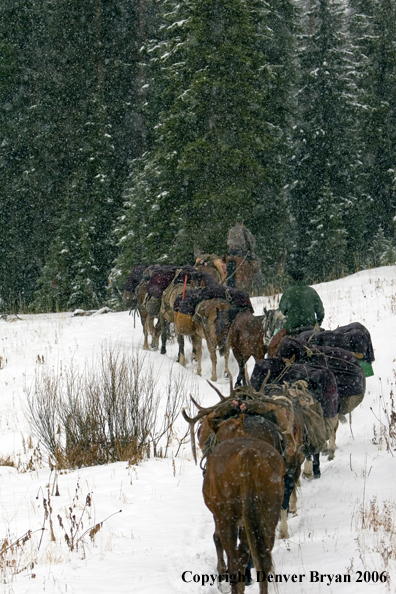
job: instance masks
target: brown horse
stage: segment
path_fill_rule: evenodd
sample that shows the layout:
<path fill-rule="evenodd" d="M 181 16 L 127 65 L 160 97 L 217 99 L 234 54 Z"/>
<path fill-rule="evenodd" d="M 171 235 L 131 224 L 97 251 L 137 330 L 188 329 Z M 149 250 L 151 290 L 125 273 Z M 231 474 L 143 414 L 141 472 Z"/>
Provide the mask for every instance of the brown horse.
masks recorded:
<path fill-rule="evenodd" d="M 211 275 L 215 280 L 219 284 L 225 284 L 226 276 L 226 265 L 222 259 L 217 256 L 213 254 L 203 254 L 197 258 L 194 265 L 195 269 L 205 272 Z"/>
<path fill-rule="evenodd" d="M 264 441 L 245 436 L 243 430 L 239 432 L 238 420 L 228 419 L 219 426 L 217 433 L 218 444 L 208 457 L 203 486 L 203 494 L 205 503 L 213 515 L 215 524 L 214 540 L 218 559 L 218 576 L 228 577 L 232 594 L 243 594 L 245 590 L 245 571 L 251 554 L 256 570 L 268 575 L 272 569 L 272 559 L 271 552 L 274 544 L 275 534 L 283 498 L 283 481 L 285 466 L 281 456 L 273 447 Z M 260 582 L 260 594 L 268 594 L 268 584 L 265 580 Z M 227 569 L 224 561 L 223 550 L 227 556 Z"/>
<path fill-rule="evenodd" d="M 251 387 L 234 390 L 231 389 L 231 397 L 225 398 L 217 389 L 212 386 L 220 396 L 221 402 L 209 408 L 202 408 L 192 399 L 195 405 L 199 407 L 199 413 L 192 419 L 183 411 L 184 418 L 190 425 L 193 454 L 196 459 L 194 428 L 196 422 L 202 419 L 198 434 L 199 443 L 205 457 L 211 452 L 218 439 L 213 442 L 213 435 L 221 423 L 230 417 L 239 416 L 241 423 L 239 431 L 244 431 L 244 435 L 267 442 L 273 446 L 282 455 L 286 465 L 286 473 L 284 477 L 284 496 L 282 504 L 280 531 L 280 538 L 288 538 L 287 517 L 288 511 L 296 511 L 296 489 L 305 456 L 303 452 L 304 442 L 304 424 L 301 416 L 290 399 L 284 396 L 287 392 L 281 389 L 271 387 L 270 396 L 255 392 Z"/>
<path fill-rule="evenodd" d="M 227 337 L 226 346 L 226 355 L 228 360 L 230 350 L 232 349 L 233 354 L 238 364 L 239 370 L 235 386 L 246 385 L 245 370 L 245 366 L 252 355 L 256 362 L 264 358 L 267 351 L 267 348 L 264 343 L 265 334 L 264 327 L 265 316 L 254 316 L 250 310 L 244 310 L 236 315 L 230 326 Z"/>
<path fill-rule="evenodd" d="M 202 375 L 202 340 L 205 338 L 209 352 L 212 365 L 211 381 L 217 381 L 217 347 L 220 351 L 220 354 L 224 354 L 225 358 L 225 372 L 229 375 L 228 362 L 228 353 L 224 352 L 225 343 L 228 330 L 228 326 L 224 323 L 221 327 L 218 323 L 219 314 L 229 309 L 230 305 L 226 302 L 220 299 L 210 299 L 202 301 L 196 308 L 194 315 L 183 314 L 178 311 L 174 311 L 174 322 L 176 335 L 190 336 L 192 340 L 193 346 L 197 363 L 197 374 Z M 179 363 L 185 366 L 184 351 L 179 353 Z"/>
<path fill-rule="evenodd" d="M 140 316 L 143 329 L 144 339 L 143 350 L 149 350 L 148 338 L 150 334 L 152 339 L 151 346 L 152 350 L 158 350 L 161 331 L 161 326 L 159 316 L 159 310 L 156 316 L 152 314 L 156 312 L 152 312 L 153 305 L 152 303 L 148 304 L 146 290 L 148 282 L 149 281 L 143 280 L 138 286 L 135 291 L 136 301 L 136 308 Z"/>
<path fill-rule="evenodd" d="M 252 292 L 255 275 L 254 264 L 245 256 L 241 256 L 227 255 L 225 261 L 226 259 L 227 274 L 226 283 L 228 286 L 237 288 L 251 293 Z"/>

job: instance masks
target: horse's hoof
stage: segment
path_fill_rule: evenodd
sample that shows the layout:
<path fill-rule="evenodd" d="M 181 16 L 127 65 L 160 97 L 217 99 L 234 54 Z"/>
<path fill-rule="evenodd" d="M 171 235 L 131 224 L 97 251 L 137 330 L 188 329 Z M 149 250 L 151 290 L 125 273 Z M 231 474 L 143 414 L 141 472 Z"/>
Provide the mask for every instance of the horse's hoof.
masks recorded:
<path fill-rule="evenodd" d="M 226 582 L 220 582 L 218 585 L 218 590 L 223 594 L 229 594 L 231 591 L 231 586 Z"/>
<path fill-rule="evenodd" d="M 321 477 L 321 473 L 320 470 L 315 472 L 314 471 L 313 478 L 315 479 L 319 479 Z"/>

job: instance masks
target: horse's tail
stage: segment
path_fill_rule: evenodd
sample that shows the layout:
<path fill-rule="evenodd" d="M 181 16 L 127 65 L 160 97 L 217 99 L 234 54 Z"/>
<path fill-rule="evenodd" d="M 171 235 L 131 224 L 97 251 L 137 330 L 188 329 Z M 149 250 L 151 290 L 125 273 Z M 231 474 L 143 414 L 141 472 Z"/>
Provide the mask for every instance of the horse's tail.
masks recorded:
<path fill-rule="evenodd" d="M 271 523 L 268 517 L 272 506 L 272 497 L 264 497 L 262 486 L 263 480 L 268 476 L 267 495 L 279 490 L 277 484 L 270 481 L 273 475 L 266 459 L 256 450 L 251 447 L 240 452 L 241 482 L 241 491 L 242 515 L 249 548 L 255 569 L 269 574 L 272 569 L 272 557 L 271 552 L 273 547 L 276 523 L 271 531 Z"/>

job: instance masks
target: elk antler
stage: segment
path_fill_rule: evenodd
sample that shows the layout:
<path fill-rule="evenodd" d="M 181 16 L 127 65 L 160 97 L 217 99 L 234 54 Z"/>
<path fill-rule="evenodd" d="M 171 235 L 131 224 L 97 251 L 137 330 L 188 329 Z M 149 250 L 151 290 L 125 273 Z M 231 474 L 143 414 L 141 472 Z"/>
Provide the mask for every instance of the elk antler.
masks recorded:
<path fill-rule="evenodd" d="M 183 418 L 189 423 L 190 427 L 190 431 L 192 452 L 194 457 L 195 463 L 197 463 L 196 449 L 194 428 L 197 421 L 198 421 L 207 415 L 216 410 L 228 399 L 223 396 L 215 386 L 208 382 L 213 388 L 217 392 L 221 399 L 221 401 L 210 407 L 205 408 L 198 404 L 190 393 L 190 398 L 199 411 L 197 415 L 191 418 L 183 408 L 182 412 Z"/>
<path fill-rule="evenodd" d="M 212 384 L 208 379 L 207 382 L 219 396 L 221 401 L 224 401 L 226 398 L 220 391 L 217 387 Z"/>

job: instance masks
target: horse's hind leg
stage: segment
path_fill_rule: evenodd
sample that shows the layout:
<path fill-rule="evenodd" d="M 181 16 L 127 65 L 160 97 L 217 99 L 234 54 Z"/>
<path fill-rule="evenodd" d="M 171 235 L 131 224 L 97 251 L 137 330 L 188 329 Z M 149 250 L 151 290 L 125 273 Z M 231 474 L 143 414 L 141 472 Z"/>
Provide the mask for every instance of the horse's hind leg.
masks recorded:
<path fill-rule="evenodd" d="M 280 525 L 279 538 L 289 538 L 288 528 L 287 523 L 287 514 L 289 509 L 290 499 L 292 493 L 295 487 L 295 482 L 294 477 L 291 472 L 286 472 L 284 479 L 284 496 L 282 504 L 281 513 L 281 521 Z"/>
<path fill-rule="evenodd" d="M 311 455 L 307 455 L 305 461 L 303 471 L 303 475 L 305 479 L 311 480 L 313 477 L 313 464 L 312 457 Z"/>
<path fill-rule="evenodd" d="M 217 568 L 218 572 L 220 575 L 224 575 L 227 571 L 226 566 L 224 559 L 224 553 L 219 536 L 215 531 L 213 535 L 213 538 L 216 550 L 217 556 Z"/>
<path fill-rule="evenodd" d="M 166 353 L 166 345 L 168 333 L 168 327 L 169 325 L 162 315 L 160 315 L 160 325 L 161 345 L 161 349 L 160 354 L 165 355 Z"/>
<path fill-rule="evenodd" d="M 140 316 L 142 317 L 143 331 L 144 337 L 143 350 L 148 351 L 149 349 L 148 340 L 148 336 L 150 331 L 149 326 L 149 318 L 147 315 L 144 319 L 142 315 Z"/>
<path fill-rule="evenodd" d="M 339 421 L 337 416 L 333 418 L 326 418 L 324 419 L 326 431 L 329 440 L 328 455 L 328 460 L 333 460 L 335 456 L 336 442 L 335 444 L 336 438 L 336 430 L 337 432 Z"/>
<path fill-rule="evenodd" d="M 192 338 L 193 348 L 195 348 L 197 365 L 197 375 L 202 375 L 202 338 L 197 335 L 193 335 Z"/>
<path fill-rule="evenodd" d="M 178 355 L 177 362 L 178 362 L 184 366 L 185 366 L 185 362 L 184 343 L 184 337 L 181 333 L 177 335 L 178 347 Z"/>
<path fill-rule="evenodd" d="M 320 454 L 318 453 L 313 455 L 313 475 L 314 479 L 320 478 L 321 474 L 320 469 Z"/>
<path fill-rule="evenodd" d="M 213 346 L 211 339 L 210 341 L 210 336 L 207 336 L 206 339 L 207 344 L 210 356 L 212 367 L 211 377 L 211 381 L 217 381 L 217 361 L 216 348 L 217 347 Z"/>
<path fill-rule="evenodd" d="M 289 511 L 294 514 L 297 513 L 297 483 L 295 483 L 294 488 L 291 494 L 289 502 Z"/>

